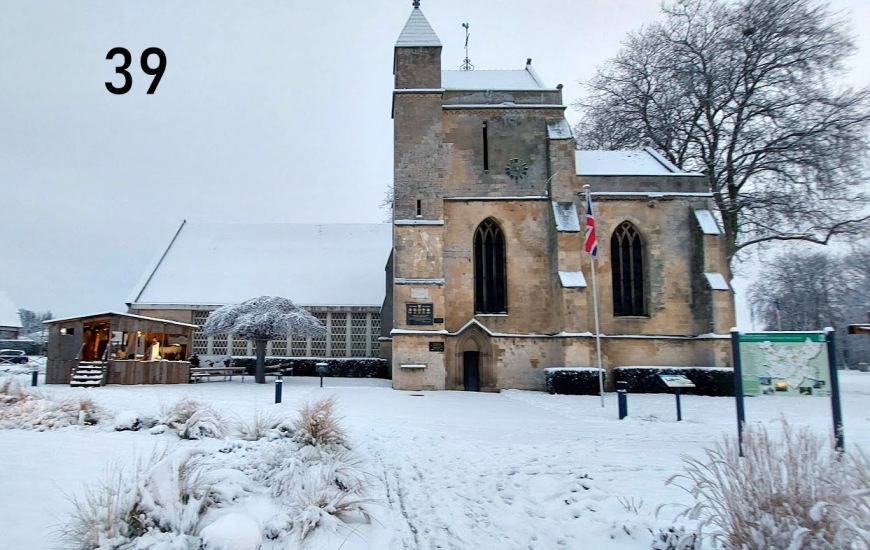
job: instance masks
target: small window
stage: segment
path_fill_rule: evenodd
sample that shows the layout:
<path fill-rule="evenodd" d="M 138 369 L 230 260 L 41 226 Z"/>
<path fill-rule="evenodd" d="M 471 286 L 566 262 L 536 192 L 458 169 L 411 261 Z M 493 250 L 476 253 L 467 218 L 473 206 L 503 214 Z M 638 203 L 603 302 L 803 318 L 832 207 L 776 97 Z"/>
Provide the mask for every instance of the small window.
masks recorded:
<path fill-rule="evenodd" d="M 484 171 L 488 171 L 489 169 L 488 141 L 488 124 L 485 120 L 483 123 L 482 135 L 483 139 L 483 167 Z"/>
<path fill-rule="evenodd" d="M 417 199 L 416 202 L 416 216 L 418 217 L 422 217 L 422 203 L 421 199 Z"/>

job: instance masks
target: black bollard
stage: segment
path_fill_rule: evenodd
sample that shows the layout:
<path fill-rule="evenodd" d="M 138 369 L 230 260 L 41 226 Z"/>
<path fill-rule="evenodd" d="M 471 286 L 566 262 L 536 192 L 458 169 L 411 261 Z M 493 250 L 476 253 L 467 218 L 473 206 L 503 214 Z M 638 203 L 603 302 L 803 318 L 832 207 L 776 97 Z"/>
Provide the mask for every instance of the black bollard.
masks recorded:
<path fill-rule="evenodd" d="M 38 369 L 34 369 L 32 372 L 32 386 L 35 387 L 38 385 Z"/>
<path fill-rule="evenodd" d="M 628 414 L 627 405 L 627 382 L 623 381 L 618 381 L 617 384 L 618 412 L 620 420 L 625 418 Z"/>
<path fill-rule="evenodd" d="M 275 382 L 275 403 L 278 404 L 282 402 L 282 387 L 283 383 L 281 375 L 277 375 Z"/>
<path fill-rule="evenodd" d="M 681 421 L 682 420 L 681 413 L 680 392 L 680 388 L 675 388 L 676 401 L 677 421 Z"/>

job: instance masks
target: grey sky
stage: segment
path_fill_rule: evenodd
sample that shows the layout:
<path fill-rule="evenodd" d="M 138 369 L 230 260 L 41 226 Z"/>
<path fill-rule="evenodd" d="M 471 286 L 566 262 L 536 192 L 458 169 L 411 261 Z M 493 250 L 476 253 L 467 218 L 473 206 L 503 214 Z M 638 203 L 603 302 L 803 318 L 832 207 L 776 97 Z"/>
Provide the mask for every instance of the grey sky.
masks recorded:
<path fill-rule="evenodd" d="M 0 285 L 21 308 L 53 310 L 59 316 L 120 307 L 152 258 L 162 249 L 182 218 L 197 221 L 378 222 L 385 216 L 378 207 L 392 178 L 392 122 L 390 118 L 393 44 L 411 11 L 411 0 L 368 0 L 360 2 L 236 1 L 136 2 L 132 0 L 2 0 L 0 6 Z M 527 57 L 548 86 L 563 83 L 566 103 L 582 93 L 576 80 L 591 77 L 595 67 L 614 54 L 626 32 L 657 18 L 657 0 L 422 0 L 422 9 L 444 45 L 444 68 L 458 68 L 463 59 L 464 21 L 471 22 L 471 59 L 477 68 L 522 68 Z M 854 62 L 854 82 L 870 82 L 870 1 L 836 0 L 833 6 L 851 11 L 861 50 Z M 124 96 L 111 95 L 102 83 L 123 81 L 105 54 L 116 45 L 131 50 L 133 89 Z M 153 45 L 166 51 L 168 68 L 154 95 L 145 95 L 151 80 L 139 67 L 140 52 Z M 252 262 L 243 249 L 226 262 Z"/>

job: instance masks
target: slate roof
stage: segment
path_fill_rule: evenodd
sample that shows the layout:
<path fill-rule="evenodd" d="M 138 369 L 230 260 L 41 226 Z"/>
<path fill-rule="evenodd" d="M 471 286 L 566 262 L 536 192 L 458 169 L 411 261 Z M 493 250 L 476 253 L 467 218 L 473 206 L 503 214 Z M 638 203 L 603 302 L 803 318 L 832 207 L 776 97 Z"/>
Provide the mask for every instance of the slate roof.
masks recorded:
<path fill-rule="evenodd" d="M 146 273 L 127 302 L 142 305 L 220 305 L 240 302 L 261 295 L 284 296 L 303 306 L 381 306 L 385 296 L 385 268 L 392 246 L 392 228 L 390 224 L 259 224 L 191 223 L 184 222 L 171 243 Z"/>
<path fill-rule="evenodd" d="M 0 291 L 0 327 L 22 328 L 20 317 L 18 313 L 18 309 L 5 291 Z"/>
<path fill-rule="evenodd" d="M 597 176 L 606 176 L 610 175 L 635 176 L 698 175 L 684 172 L 667 160 L 652 148 L 648 147 L 641 150 L 624 150 L 620 151 L 600 150 L 576 150 L 576 175 Z"/>
<path fill-rule="evenodd" d="M 525 69 L 511 70 L 474 70 L 470 71 L 454 70 L 442 70 L 441 75 L 442 87 L 446 90 L 480 91 L 493 90 L 518 91 L 547 89 L 531 68 L 528 65 Z"/>
<path fill-rule="evenodd" d="M 422 12 L 419 8 L 414 8 L 400 35 L 394 47 L 422 47 L 431 46 L 440 47 L 442 44 Z"/>

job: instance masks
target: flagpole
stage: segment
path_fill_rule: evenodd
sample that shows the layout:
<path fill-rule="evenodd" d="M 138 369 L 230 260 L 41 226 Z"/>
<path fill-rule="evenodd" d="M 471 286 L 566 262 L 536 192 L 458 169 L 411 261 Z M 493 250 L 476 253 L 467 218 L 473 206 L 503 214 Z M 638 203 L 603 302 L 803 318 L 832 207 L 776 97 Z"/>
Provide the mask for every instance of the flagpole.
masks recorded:
<path fill-rule="evenodd" d="M 596 257 L 590 254 L 591 271 L 592 275 L 592 285 L 595 331 L 599 385 L 601 404 L 602 408 L 605 406 L 604 401 L 604 382 L 601 353 L 599 321 L 597 298 L 597 288 L 595 263 Z M 586 195 L 586 205 L 591 204 L 590 189 L 590 185 L 586 184 L 584 187 Z"/>

